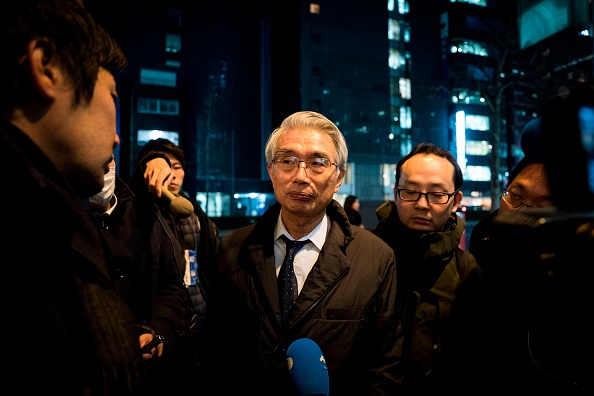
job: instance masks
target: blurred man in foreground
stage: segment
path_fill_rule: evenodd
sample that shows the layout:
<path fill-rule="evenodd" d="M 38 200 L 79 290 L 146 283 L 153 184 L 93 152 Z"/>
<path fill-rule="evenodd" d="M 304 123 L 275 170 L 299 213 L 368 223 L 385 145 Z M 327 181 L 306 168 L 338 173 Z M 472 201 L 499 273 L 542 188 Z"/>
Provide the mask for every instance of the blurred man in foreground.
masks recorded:
<path fill-rule="evenodd" d="M 113 73 L 125 66 L 127 61 L 117 45 L 76 0 L 22 0 L 4 3 L 0 15 L 0 156 L 3 169 L 9 169 L 4 178 L 5 185 L 15 190 L 14 194 L 4 193 L 0 199 L 4 213 L 1 223 L 2 279 L 13 286 L 2 288 L 3 337 L 8 364 L 2 379 L 3 386 L 27 394 L 54 393 L 64 395 L 125 395 L 133 392 L 141 377 L 139 345 L 131 313 L 115 289 L 109 274 L 107 260 L 96 229 L 79 200 L 100 191 L 119 140 L 116 133 L 116 85 Z"/>

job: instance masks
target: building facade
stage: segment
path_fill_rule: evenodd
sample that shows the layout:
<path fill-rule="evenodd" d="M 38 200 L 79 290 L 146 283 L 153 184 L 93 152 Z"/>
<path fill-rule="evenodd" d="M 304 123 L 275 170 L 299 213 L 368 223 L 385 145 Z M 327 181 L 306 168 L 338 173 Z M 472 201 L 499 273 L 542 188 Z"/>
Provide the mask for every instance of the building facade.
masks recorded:
<path fill-rule="evenodd" d="M 118 41 L 131 62 L 120 82 L 120 135 L 122 142 L 118 155 L 120 174 L 126 179 L 133 170 L 139 148 L 150 138 L 166 137 L 183 147 L 188 159 L 184 189 L 196 197 L 213 218 L 238 217 L 255 218 L 275 201 L 262 152 L 269 134 L 287 115 L 300 110 L 316 110 L 332 119 L 344 134 L 350 151 L 347 177 L 336 198 L 340 201 L 348 195 L 357 195 L 364 206 L 393 198 L 395 164 L 418 142 L 430 141 L 454 152 L 464 170 L 464 206 L 490 210 L 506 180 L 507 173 L 521 157 L 520 133 L 525 123 L 539 115 L 539 103 L 563 87 L 592 81 L 591 9 L 587 0 L 559 1 L 434 0 L 429 2 L 402 0 L 289 0 L 273 4 L 263 1 L 224 3 L 213 1 L 158 0 L 118 2 L 111 0 L 85 0 L 85 5 Z M 554 21 L 565 18 L 568 22 L 532 38 L 528 33 L 538 29 L 552 12 Z"/>

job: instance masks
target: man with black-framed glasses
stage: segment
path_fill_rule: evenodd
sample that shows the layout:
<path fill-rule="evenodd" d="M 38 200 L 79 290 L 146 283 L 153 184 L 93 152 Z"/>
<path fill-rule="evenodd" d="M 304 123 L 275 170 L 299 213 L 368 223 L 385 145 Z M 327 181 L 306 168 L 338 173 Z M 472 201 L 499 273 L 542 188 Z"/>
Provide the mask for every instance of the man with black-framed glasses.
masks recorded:
<path fill-rule="evenodd" d="M 455 214 L 463 197 L 461 190 L 463 179 L 460 167 L 450 152 L 430 143 L 420 143 L 396 165 L 396 182 L 393 200 L 385 202 L 376 211 L 379 222 L 374 232 L 392 247 L 396 255 L 398 282 L 398 288 L 404 298 L 406 324 L 403 360 L 406 372 L 404 386 L 405 394 L 428 394 L 433 391 L 453 390 L 458 394 L 471 390 L 473 353 L 478 351 L 477 341 L 473 337 L 478 333 L 473 331 L 473 313 L 481 308 L 475 305 L 474 294 L 478 295 L 482 281 L 482 271 L 472 254 L 458 247 L 465 229 L 465 222 Z"/>

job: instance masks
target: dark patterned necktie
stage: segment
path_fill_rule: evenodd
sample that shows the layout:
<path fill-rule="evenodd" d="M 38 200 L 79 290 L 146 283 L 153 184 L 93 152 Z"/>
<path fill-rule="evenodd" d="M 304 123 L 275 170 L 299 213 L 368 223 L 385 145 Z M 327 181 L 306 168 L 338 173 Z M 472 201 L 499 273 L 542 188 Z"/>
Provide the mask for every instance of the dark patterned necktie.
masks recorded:
<path fill-rule="evenodd" d="M 281 236 L 286 245 L 286 255 L 280 269 L 277 281 L 281 306 L 281 314 L 283 324 L 286 320 L 290 310 L 298 294 L 298 287 L 293 265 L 295 254 L 305 245 L 310 242 L 309 240 L 301 241 L 297 241 L 291 240 L 284 235 Z"/>

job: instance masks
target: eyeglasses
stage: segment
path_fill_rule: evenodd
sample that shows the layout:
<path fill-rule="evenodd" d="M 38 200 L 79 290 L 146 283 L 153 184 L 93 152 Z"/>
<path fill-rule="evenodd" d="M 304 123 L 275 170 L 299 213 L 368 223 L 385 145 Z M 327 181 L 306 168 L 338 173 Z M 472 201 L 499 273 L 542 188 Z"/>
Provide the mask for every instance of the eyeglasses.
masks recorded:
<path fill-rule="evenodd" d="M 299 168 L 299 164 L 303 162 L 305 164 L 305 168 L 314 174 L 320 174 L 324 173 L 326 169 L 333 165 L 338 167 L 338 163 L 331 162 L 326 158 L 321 157 L 304 160 L 298 158 L 293 156 L 287 157 L 281 157 L 273 160 L 272 162 L 281 170 L 285 172 L 291 172 L 296 169 Z"/>
<path fill-rule="evenodd" d="M 528 208 L 539 208 L 540 206 L 529 204 L 525 202 L 516 194 L 507 190 L 508 189 L 504 189 L 502 193 L 502 196 L 505 201 L 511 206 L 516 209 L 521 207 L 523 205 L 527 207 Z"/>
<path fill-rule="evenodd" d="M 399 198 L 403 201 L 409 202 L 413 202 L 417 201 L 424 195 L 429 203 L 438 204 L 445 204 L 449 202 L 450 198 L 456 194 L 460 190 L 457 190 L 451 193 L 439 192 L 427 192 L 423 193 L 416 190 L 406 189 L 397 188 L 396 190 Z"/>

